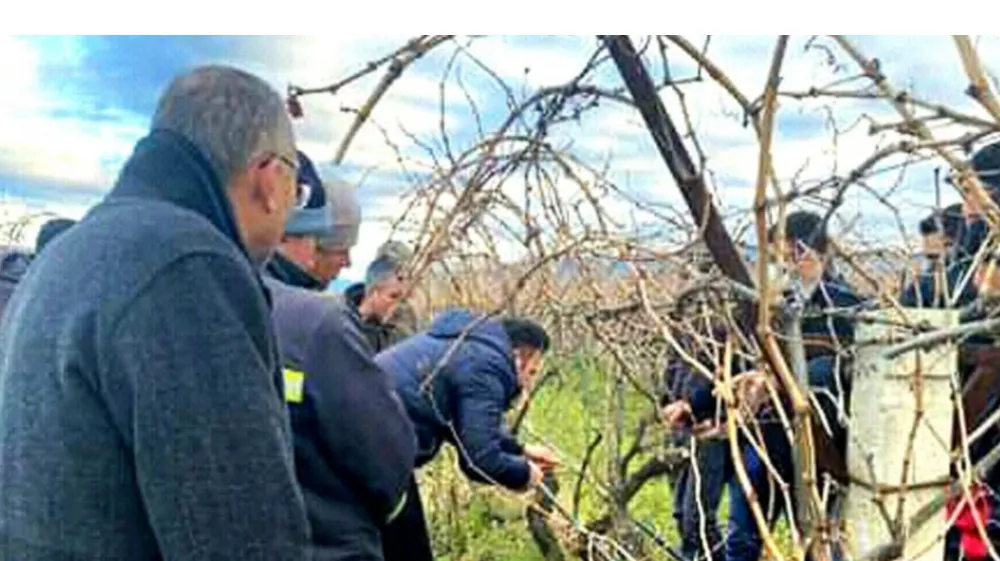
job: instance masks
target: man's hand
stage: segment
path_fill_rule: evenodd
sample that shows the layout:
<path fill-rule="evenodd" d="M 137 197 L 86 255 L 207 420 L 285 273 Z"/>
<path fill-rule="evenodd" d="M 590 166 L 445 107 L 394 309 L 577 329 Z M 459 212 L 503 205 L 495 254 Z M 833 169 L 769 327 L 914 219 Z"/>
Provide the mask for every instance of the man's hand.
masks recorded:
<path fill-rule="evenodd" d="M 766 375 L 763 371 L 750 371 L 737 375 L 733 381 L 736 388 L 735 392 L 737 400 L 745 405 L 752 411 L 756 412 L 767 401 L 768 393 Z"/>
<path fill-rule="evenodd" d="M 664 407 L 662 411 L 662 415 L 665 423 L 671 428 L 676 430 L 682 427 L 692 416 L 692 412 L 690 404 L 684 400 L 677 400 Z"/>
<path fill-rule="evenodd" d="M 528 462 L 530 474 L 528 489 L 534 489 L 541 485 L 545 477 L 545 473 L 542 468 L 533 461 L 529 460 Z"/>
<path fill-rule="evenodd" d="M 524 456 L 529 459 L 532 464 L 536 465 L 543 471 L 551 471 L 562 463 L 552 450 L 547 447 L 539 445 L 524 445 Z"/>
<path fill-rule="evenodd" d="M 695 424 L 691 427 L 691 434 L 697 438 L 713 438 L 723 433 L 724 433 L 724 425 L 716 422 L 716 419 L 707 419 L 699 423 Z"/>

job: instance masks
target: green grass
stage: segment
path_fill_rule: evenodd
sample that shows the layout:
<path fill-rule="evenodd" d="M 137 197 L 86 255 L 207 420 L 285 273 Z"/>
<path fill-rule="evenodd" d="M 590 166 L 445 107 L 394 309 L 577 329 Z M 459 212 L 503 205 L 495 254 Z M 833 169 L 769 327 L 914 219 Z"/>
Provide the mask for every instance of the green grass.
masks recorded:
<path fill-rule="evenodd" d="M 420 474 L 437 559 L 452 561 L 544 561 L 532 539 L 522 514 L 532 495 L 520 495 L 469 483 L 456 468 L 454 452 L 447 446 L 446 451 Z M 621 450 L 630 448 L 638 420 L 653 411 L 652 406 L 639 392 L 627 386 L 618 394 L 613 380 L 606 372 L 603 365 L 585 358 L 577 358 L 560 364 L 561 378 L 551 381 L 537 394 L 529 412 L 521 438 L 524 442 L 539 442 L 532 434 L 542 435 L 563 454 L 567 463 L 578 467 L 588 445 L 597 433 L 605 435 L 591 461 L 588 472 L 607 483 L 615 444 L 614 423 L 619 410 L 625 430 Z M 629 504 L 629 516 L 653 527 L 673 546 L 679 542 L 672 514 L 671 488 L 665 476 L 648 483 Z M 604 513 L 607 503 L 599 487 L 588 482 L 582 488 L 578 519 L 587 523 Z M 568 509 L 573 509 L 573 490 L 577 477 L 573 471 L 564 469 L 559 474 L 560 484 L 559 503 Z M 645 442 L 653 447 L 652 453 L 662 450 L 667 434 L 658 424 L 647 431 Z M 650 539 L 644 540 L 646 559 L 670 559 Z M 718 517 L 724 527 L 727 514 L 727 501 L 724 497 Z M 631 469 L 637 469 L 649 456 L 648 452 L 632 460 Z M 787 544 L 788 532 L 779 525 L 779 540 Z M 565 522 L 565 518 L 555 514 L 556 521 Z"/>

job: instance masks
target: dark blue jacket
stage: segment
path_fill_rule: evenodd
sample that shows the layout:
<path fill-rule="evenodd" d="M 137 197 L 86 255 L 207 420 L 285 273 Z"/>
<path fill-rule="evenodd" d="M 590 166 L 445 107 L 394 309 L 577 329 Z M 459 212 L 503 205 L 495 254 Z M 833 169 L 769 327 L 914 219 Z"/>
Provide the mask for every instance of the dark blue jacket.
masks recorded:
<path fill-rule="evenodd" d="M 715 388 L 715 380 L 707 378 L 704 374 L 696 371 L 680 356 L 671 355 L 665 371 L 666 392 L 661 401 L 662 406 L 678 400 L 687 401 L 691 408 L 693 420 L 696 423 L 715 418 L 724 412 L 718 399 L 713 393 Z M 718 346 L 719 356 L 713 356 L 700 345 L 696 344 L 690 336 L 681 335 L 678 342 L 682 345 L 687 353 L 711 371 L 721 360 L 722 351 L 727 335 L 727 327 L 717 325 L 712 328 L 711 335 Z M 732 369 L 733 375 L 749 370 L 750 366 L 737 357 L 733 362 Z M 681 438 L 686 436 L 681 434 Z"/>
<path fill-rule="evenodd" d="M 225 191 L 208 159 L 186 140 L 171 133 L 155 132 L 139 142 L 110 195 L 75 226 L 45 248 L 22 279 L 0 324 L 0 560 L 34 561 L 282 560 L 305 560 L 309 538 L 305 506 L 295 477 L 289 416 L 284 404 L 280 361 L 267 297 L 255 265 L 244 250 Z"/>
<path fill-rule="evenodd" d="M 907 307 L 943 308 L 948 307 L 948 303 L 969 269 L 971 258 L 955 259 L 950 256 L 943 259 L 941 263 L 929 263 L 920 271 L 914 279 L 905 285 L 899 299 L 901 305 Z M 972 278 L 963 288 L 962 292 L 956 300 L 956 307 L 962 307 L 975 300 L 977 292 Z M 946 286 L 938 286 L 938 279 L 939 275 Z M 944 267 L 943 275 L 939 268 L 936 272 L 935 267 Z"/>
<path fill-rule="evenodd" d="M 853 343 L 855 336 L 855 320 L 848 314 L 859 309 L 866 303 L 842 275 L 826 275 L 805 305 L 802 316 L 802 335 L 806 342 L 806 356 L 810 359 L 834 353 L 838 344 L 845 348 Z M 833 311 L 847 313 L 829 313 Z"/>
<path fill-rule="evenodd" d="M 421 466 L 434 458 L 444 441 L 452 443 L 459 451 L 460 465 L 467 476 L 478 482 L 499 484 L 510 489 L 523 489 L 529 482 L 529 468 L 521 447 L 504 428 L 504 415 L 519 392 L 510 341 L 500 323 L 494 320 L 479 321 L 481 316 L 465 310 L 455 309 L 439 314 L 427 331 L 410 337 L 376 356 L 376 362 L 395 379 L 397 391 L 415 427 L 418 445 L 417 465 Z M 466 332 L 465 337 L 459 342 L 459 336 Z"/>
<path fill-rule="evenodd" d="M 414 469 L 416 444 L 412 425 L 396 395 L 390 377 L 374 363 L 372 351 L 359 328 L 355 314 L 336 295 L 285 285 L 275 279 L 266 279 L 274 300 L 273 318 L 283 355 L 285 369 L 286 397 L 290 409 L 295 445 L 296 474 L 303 489 L 311 526 L 315 561 L 382 559 L 381 531 L 399 504 Z"/>
<path fill-rule="evenodd" d="M 855 340 L 855 319 L 846 314 L 830 314 L 831 311 L 844 312 L 856 312 L 870 304 L 861 298 L 843 276 L 831 274 L 825 276 L 803 309 L 802 334 L 806 342 L 807 373 L 809 390 L 816 398 L 825 418 L 829 422 L 830 432 L 824 439 L 816 435 L 817 461 L 821 469 L 842 477 L 844 469 L 843 459 L 846 452 L 846 428 L 839 421 L 838 397 L 843 389 L 845 406 L 849 413 L 850 408 L 851 366 L 850 356 L 837 352 L 846 350 Z M 783 425 L 773 406 L 768 405 L 759 412 L 762 430 L 774 438 L 784 431 Z M 791 403 L 784 392 L 781 397 L 781 404 L 787 416 L 792 416 Z M 813 420 L 814 433 L 824 425 Z M 782 465 L 791 465 L 789 460 Z"/>

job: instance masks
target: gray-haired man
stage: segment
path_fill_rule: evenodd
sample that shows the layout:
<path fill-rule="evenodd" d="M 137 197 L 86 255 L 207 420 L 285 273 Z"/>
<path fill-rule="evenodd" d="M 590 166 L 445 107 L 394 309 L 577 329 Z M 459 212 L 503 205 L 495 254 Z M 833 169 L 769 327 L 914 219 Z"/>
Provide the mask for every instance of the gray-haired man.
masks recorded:
<path fill-rule="evenodd" d="M 349 287 L 345 292 L 345 300 L 357 313 L 366 336 L 375 353 L 380 352 L 413 333 L 416 327 L 412 321 L 402 321 L 412 316 L 412 310 L 408 308 L 403 300 L 407 287 L 403 269 L 411 254 L 407 248 L 391 242 L 380 247 L 375 260 L 367 267 L 365 283 L 357 283 Z"/>
<path fill-rule="evenodd" d="M 38 256 L 17 288 L 0 324 L 0 555 L 0 559 L 26 561 L 290 560 L 306 559 L 309 536 L 305 505 L 294 474 L 289 416 L 284 405 L 281 365 L 267 297 L 257 271 L 281 240 L 288 213 L 303 201 L 297 190 L 295 141 L 281 96 L 261 79 L 231 67 L 202 67 L 176 78 L 160 98 L 149 135 L 139 141 L 107 198 Z"/>

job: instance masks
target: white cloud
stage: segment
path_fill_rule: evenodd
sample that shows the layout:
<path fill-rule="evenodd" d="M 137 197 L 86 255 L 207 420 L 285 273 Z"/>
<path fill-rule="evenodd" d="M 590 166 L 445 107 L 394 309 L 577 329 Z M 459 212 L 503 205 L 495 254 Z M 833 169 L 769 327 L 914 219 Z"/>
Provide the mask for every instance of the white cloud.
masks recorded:
<path fill-rule="evenodd" d="M 521 36 L 491 36 L 476 39 L 468 50 L 501 77 L 514 80 L 511 85 L 518 86 L 525 82 L 530 87 L 555 85 L 565 83 L 574 78 L 583 67 L 592 52 L 592 47 L 596 44 L 593 36 L 568 36 L 555 38 L 544 47 L 538 48 L 538 39 Z"/>
<path fill-rule="evenodd" d="M 0 37 L 0 71 L 4 76 L 4 85 L 0 91 L 0 169 L 10 174 L 27 178 L 41 178 L 68 188 L 81 187 L 92 189 L 108 185 L 113 175 L 106 165 L 109 159 L 124 159 L 141 130 L 122 124 L 93 123 L 81 118 L 53 119 L 47 116 L 52 110 L 72 109 L 72 102 L 44 89 L 37 72 L 42 53 L 26 41 L 11 37 Z M 71 53 L 70 45 L 60 50 Z"/>
<path fill-rule="evenodd" d="M 23 201 L 0 199 L 0 224 L 9 225 L 20 223 L 24 226 L 17 231 L 18 239 L 6 239 L 0 240 L 2 244 L 11 244 L 29 250 L 33 250 L 33 246 L 41 227 L 50 219 L 56 217 L 68 218 L 78 220 L 82 218 L 88 209 L 84 206 L 53 203 L 46 204 L 42 207 L 37 205 L 28 204 Z"/>
<path fill-rule="evenodd" d="M 36 69 L 45 53 L 26 40 L 0 37 L 0 67 L 6 82 L 0 90 L 0 167 L 72 185 L 106 185 L 142 130 L 127 120 L 97 123 L 75 118 L 50 119 L 45 115 L 54 107 L 72 108 L 71 102 L 40 85 Z M 439 80 L 454 46 L 447 45 L 416 63 L 392 86 L 352 145 L 344 163 L 354 169 L 374 170 L 386 177 L 398 171 L 397 155 L 374 124 L 381 125 L 407 158 L 407 165 L 422 172 L 430 167 L 430 158 L 401 131 L 401 126 L 429 144 L 439 144 Z M 552 130 L 550 140 L 558 145 L 572 140 L 575 149 L 593 156 L 598 167 L 610 153 L 612 179 L 649 201 L 681 205 L 681 198 L 637 111 L 608 101 L 584 117 L 582 124 L 565 123 Z M 709 157 L 709 166 L 719 179 L 720 204 L 726 209 L 743 208 L 750 204 L 757 166 L 757 144 L 752 129 L 741 125 L 738 106 L 708 78 L 706 82 L 684 87 L 693 125 Z M 865 124 L 845 134 L 833 152 L 830 132 L 823 124 L 825 100 L 781 98 L 773 155 L 779 176 L 784 182 L 804 168 L 802 179 L 824 179 L 835 167 L 842 175 L 870 155 L 880 139 L 868 136 Z M 401 45 L 408 37 L 362 38 L 333 34 L 321 37 L 289 38 L 281 47 L 246 62 L 276 84 L 316 86 L 337 80 Z M 879 57 L 896 88 L 913 85 L 936 101 L 960 105 L 966 111 L 983 117 L 985 113 L 963 94 L 967 81 L 950 37 L 861 37 L 857 41 L 867 56 Z M 561 84 L 576 76 L 597 44 L 592 36 L 549 38 L 523 37 L 489 37 L 474 40 L 468 50 L 507 80 L 519 95 L 541 86 Z M 302 147 L 317 161 L 330 161 L 355 116 L 340 109 L 362 105 L 385 70 L 379 70 L 332 96 L 321 94 L 304 98 L 306 118 L 297 123 Z M 750 100 L 758 97 L 765 80 L 775 37 L 714 37 L 709 52 Z M 845 70 L 839 74 L 824 63 L 822 51 L 804 51 L 805 37 L 793 37 L 783 71 L 783 89 L 801 90 L 858 72 L 855 64 L 833 47 Z M 495 125 L 507 114 L 506 98 L 486 75 L 460 56 L 463 79 L 486 121 Z M 458 152 L 474 140 L 474 124 L 465 99 L 453 80 L 447 84 L 446 126 Z M 898 119 L 889 103 L 840 99 L 834 104 L 838 125 L 844 127 L 865 114 L 883 123 Z M 917 213 L 933 197 L 924 180 L 928 164 L 912 173 L 897 196 L 904 212 Z M 364 226 L 352 273 L 359 271 L 388 232 L 388 226 L 375 221 Z M 371 216 L 385 217 L 403 211 L 400 197 L 384 197 L 371 198 Z M 844 214 L 853 214 L 859 207 L 880 221 L 885 216 L 855 190 Z M 1000 39 L 982 40 L 980 50 L 986 64 L 1000 56 Z M 606 87 L 620 88 L 620 79 L 609 64 L 610 72 L 601 72 L 599 81 Z M 671 115 L 681 124 L 679 107 L 671 90 L 662 95 Z M 75 60 L 72 40 L 61 47 L 57 55 L 70 63 Z M 626 216 L 629 206 L 611 197 L 607 203 L 612 212 Z M 679 67 L 692 68 L 677 48 L 670 50 L 671 61 Z M 560 192 L 572 196 L 576 186 L 559 184 Z M 872 183 L 883 189 L 893 178 L 887 176 Z M 510 189 L 523 188 L 523 181 L 509 184 Z M 700 46 L 702 37 L 690 37 L 691 42 Z M 850 85 L 867 86 L 863 80 Z"/>

